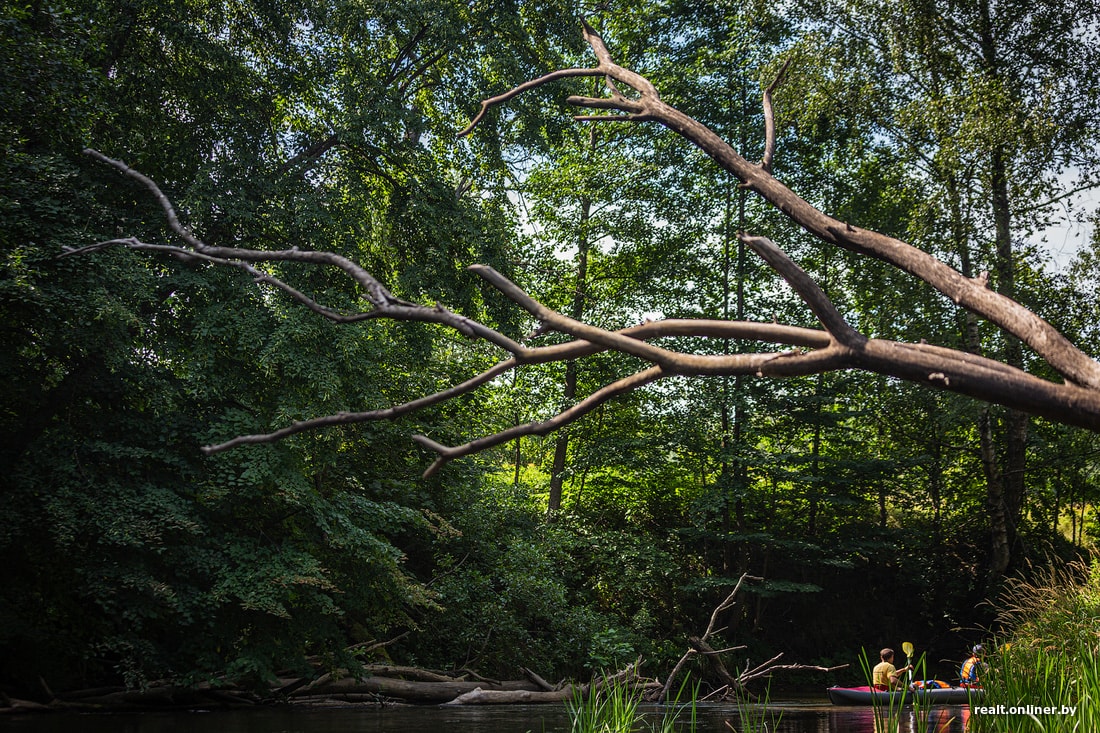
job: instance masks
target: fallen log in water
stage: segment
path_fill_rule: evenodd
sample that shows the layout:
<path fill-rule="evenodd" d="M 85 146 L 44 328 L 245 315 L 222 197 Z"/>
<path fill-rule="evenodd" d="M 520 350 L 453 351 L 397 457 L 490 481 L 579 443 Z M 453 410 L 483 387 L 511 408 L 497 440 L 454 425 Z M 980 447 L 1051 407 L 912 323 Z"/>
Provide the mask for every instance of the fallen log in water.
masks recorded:
<path fill-rule="evenodd" d="M 572 699 L 578 687 L 583 688 L 588 686 L 568 686 L 553 691 L 537 690 L 487 690 L 477 687 L 473 690 L 465 693 L 445 703 L 447 705 L 521 704 L 549 703 L 562 702 Z"/>
<path fill-rule="evenodd" d="M 290 699 L 309 697 L 341 696 L 351 694 L 367 694 L 414 703 L 446 703 L 475 690 L 490 690 L 496 692 L 540 692 L 539 687 L 528 680 L 505 681 L 496 686 L 483 682 L 459 680 L 444 682 L 410 680 L 376 675 L 359 679 L 351 677 L 327 680 L 305 686 L 291 693 Z"/>

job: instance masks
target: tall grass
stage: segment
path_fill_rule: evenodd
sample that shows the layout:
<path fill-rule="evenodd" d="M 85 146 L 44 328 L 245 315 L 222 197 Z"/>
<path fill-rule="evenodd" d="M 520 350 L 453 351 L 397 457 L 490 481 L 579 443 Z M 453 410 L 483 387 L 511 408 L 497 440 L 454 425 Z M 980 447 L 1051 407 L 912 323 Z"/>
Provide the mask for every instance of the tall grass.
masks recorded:
<path fill-rule="evenodd" d="M 697 705 L 699 690 L 698 682 L 689 682 L 690 677 L 685 677 L 673 701 L 664 707 L 657 726 L 651 726 L 651 730 L 655 733 L 673 733 L 684 730 L 694 733 L 697 726 Z M 687 721 L 681 719 L 686 713 Z M 688 699 L 684 702 L 685 694 Z"/>
<path fill-rule="evenodd" d="M 566 704 L 571 723 L 571 733 L 631 733 L 639 719 L 639 697 L 635 694 L 634 687 L 628 681 L 604 679 L 602 684 L 592 684 L 586 694 L 577 689 L 572 700 Z"/>
<path fill-rule="evenodd" d="M 571 724 L 571 733 L 633 733 L 640 730 L 647 730 L 651 733 L 674 733 L 681 731 L 692 733 L 696 730 L 698 685 L 689 685 L 685 679 L 674 701 L 664 707 L 659 716 L 652 718 L 639 711 L 640 695 L 633 679 L 606 678 L 600 684 L 592 684 L 586 694 L 578 690 L 566 705 Z M 686 692 L 688 699 L 683 700 Z"/>
<path fill-rule="evenodd" d="M 1009 632 L 1005 638 L 996 640 L 981 678 L 985 698 L 972 704 L 971 729 L 977 733 L 1080 733 L 1100 730 L 1100 563 L 1095 560 L 1046 571 L 1033 581 L 1015 581 L 1002 598 L 1002 621 Z M 977 714 L 973 710 L 979 705 L 986 707 L 1004 706 L 1005 712 Z M 1056 708 L 1057 712 L 1047 713 L 1040 708 Z M 1069 708 L 1075 708 L 1072 714 L 1062 713 Z"/>
<path fill-rule="evenodd" d="M 930 700 L 923 699 L 918 695 L 912 695 L 912 728 L 916 731 L 927 731 L 929 727 L 930 714 L 933 706 Z M 914 665 L 917 680 L 927 680 L 927 664 L 926 653 L 922 652 Z"/>
<path fill-rule="evenodd" d="M 736 730 L 740 733 L 770 733 L 777 729 L 782 719 L 782 711 L 775 715 L 769 707 L 770 695 L 770 686 L 765 691 L 762 699 L 754 702 L 742 699 L 738 701 L 738 712 L 739 726 Z M 727 721 L 727 726 L 732 728 Z"/>

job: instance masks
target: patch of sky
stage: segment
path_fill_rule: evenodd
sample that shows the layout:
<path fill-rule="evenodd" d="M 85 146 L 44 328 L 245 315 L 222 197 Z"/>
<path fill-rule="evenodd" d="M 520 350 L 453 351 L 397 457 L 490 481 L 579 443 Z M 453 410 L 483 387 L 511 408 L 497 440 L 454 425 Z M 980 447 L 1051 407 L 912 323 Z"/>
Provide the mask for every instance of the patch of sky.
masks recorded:
<path fill-rule="evenodd" d="M 1047 266 L 1053 272 L 1062 271 L 1071 263 L 1078 253 L 1093 237 L 1095 228 L 1095 217 L 1100 206 L 1100 184 L 1081 183 L 1077 171 L 1068 171 L 1058 178 L 1063 191 L 1057 195 L 1046 226 L 1031 233 L 1027 240 L 1049 255 Z"/>

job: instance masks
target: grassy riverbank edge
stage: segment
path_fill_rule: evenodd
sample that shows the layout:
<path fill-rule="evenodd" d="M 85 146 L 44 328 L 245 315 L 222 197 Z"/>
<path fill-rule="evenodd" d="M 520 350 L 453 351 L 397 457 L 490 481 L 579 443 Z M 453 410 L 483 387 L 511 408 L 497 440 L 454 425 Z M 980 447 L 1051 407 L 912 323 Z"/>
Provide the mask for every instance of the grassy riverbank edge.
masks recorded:
<path fill-rule="evenodd" d="M 1028 580 L 1020 579 L 1011 582 L 1001 598 L 1001 623 L 1006 632 L 991 639 L 981 678 L 985 694 L 981 705 L 972 705 L 971 730 L 975 733 L 1064 733 L 1100 730 L 1100 559 L 1094 558 L 1047 570 Z"/>

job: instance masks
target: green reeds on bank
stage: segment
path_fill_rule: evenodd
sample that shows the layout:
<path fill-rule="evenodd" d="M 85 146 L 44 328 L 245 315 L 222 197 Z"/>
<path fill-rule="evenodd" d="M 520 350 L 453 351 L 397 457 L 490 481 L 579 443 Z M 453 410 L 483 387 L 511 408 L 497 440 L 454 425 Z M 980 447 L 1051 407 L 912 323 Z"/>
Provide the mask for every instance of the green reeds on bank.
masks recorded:
<path fill-rule="evenodd" d="M 698 682 L 689 682 L 690 677 L 685 677 L 673 701 L 666 703 L 657 725 L 650 727 L 656 733 L 674 733 L 678 731 L 686 731 L 695 733 L 697 725 L 697 706 L 699 690 Z"/>
<path fill-rule="evenodd" d="M 770 696 L 770 687 L 765 690 L 762 699 L 754 701 L 742 699 L 738 701 L 738 711 L 739 727 L 736 729 L 737 733 L 771 733 L 777 729 L 782 719 L 782 712 L 775 714 L 769 706 Z"/>
<path fill-rule="evenodd" d="M 630 733 L 647 730 L 651 733 L 675 733 L 679 731 L 694 733 L 697 723 L 698 684 L 691 684 L 685 679 L 674 700 L 664 706 L 658 716 L 648 716 L 640 710 L 640 695 L 633 679 L 605 678 L 589 687 L 587 694 L 578 690 L 566 705 L 571 724 L 571 733 Z"/>
<path fill-rule="evenodd" d="M 593 684 L 586 694 L 578 690 L 574 694 L 574 699 L 566 704 L 571 722 L 571 733 L 631 733 L 639 718 L 638 708 L 639 700 L 632 685 L 625 681 L 604 679 L 601 684 Z"/>
<path fill-rule="evenodd" d="M 639 690 L 632 679 L 605 678 L 598 683 L 591 685 L 586 692 L 576 691 L 572 700 L 566 703 L 572 733 L 694 733 L 698 726 L 697 709 L 699 690 L 698 683 L 684 682 L 673 700 L 662 707 L 660 711 L 648 714 L 641 711 Z M 756 700 L 740 699 L 737 704 L 738 722 L 737 733 L 774 733 L 782 718 L 782 713 L 775 714 L 769 707 L 770 691 L 766 690 L 762 698 Z"/>
<path fill-rule="evenodd" d="M 971 703 L 972 730 L 978 733 L 1071 733 L 1100 730 L 1100 673 L 1096 645 L 1064 645 L 1051 640 L 1041 645 L 1026 645 L 1015 642 L 1006 643 L 989 657 L 981 678 L 984 695 L 982 699 Z"/>
<path fill-rule="evenodd" d="M 1002 621 L 1010 631 L 1006 638 L 990 644 L 991 650 L 981 671 L 984 698 L 971 704 L 971 730 L 978 733 L 1081 733 L 1100 730 L 1100 563 L 1094 560 L 1047 571 L 1034 580 L 1014 582 L 1002 599 Z"/>

